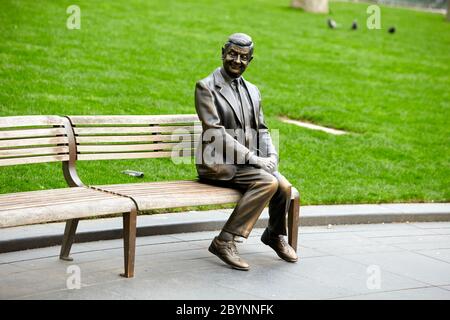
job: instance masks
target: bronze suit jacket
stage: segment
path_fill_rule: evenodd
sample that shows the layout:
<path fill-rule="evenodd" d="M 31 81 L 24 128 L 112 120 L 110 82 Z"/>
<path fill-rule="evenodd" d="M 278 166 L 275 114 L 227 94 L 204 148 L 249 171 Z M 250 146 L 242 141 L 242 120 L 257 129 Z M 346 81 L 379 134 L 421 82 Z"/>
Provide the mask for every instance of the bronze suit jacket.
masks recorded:
<path fill-rule="evenodd" d="M 244 129 L 239 106 L 231 87 L 224 78 L 219 67 L 214 72 L 207 77 L 197 82 L 195 93 L 195 104 L 197 113 L 202 123 L 203 131 L 202 137 L 200 140 L 201 147 L 197 147 L 196 160 L 196 166 L 199 176 L 205 178 L 221 180 L 229 180 L 233 178 L 238 164 L 234 163 L 227 163 L 223 154 L 222 161 L 217 161 L 221 163 L 207 163 L 201 158 L 205 153 L 212 142 L 209 138 L 205 140 L 203 136 L 208 129 L 208 136 L 214 136 L 216 138 L 222 139 L 224 146 L 223 150 L 232 150 L 239 157 L 248 161 L 252 151 L 251 151 L 243 144 L 238 142 L 235 136 L 229 133 L 226 129 Z M 261 96 L 257 87 L 249 82 L 242 78 L 250 97 L 252 107 L 258 135 L 257 147 L 257 155 L 263 157 L 268 157 L 274 154 L 278 160 L 278 155 L 274 146 L 267 127 L 265 123 L 261 105 Z"/>

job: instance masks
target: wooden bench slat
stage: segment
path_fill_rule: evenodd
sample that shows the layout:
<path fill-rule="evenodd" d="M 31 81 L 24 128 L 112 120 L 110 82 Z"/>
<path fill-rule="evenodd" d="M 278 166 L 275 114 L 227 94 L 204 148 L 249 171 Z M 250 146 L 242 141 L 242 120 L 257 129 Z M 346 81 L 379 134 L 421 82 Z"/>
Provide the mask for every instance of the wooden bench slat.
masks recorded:
<path fill-rule="evenodd" d="M 44 138 L 24 139 L 2 140 L 0 140 L 0 148 L 17 147 L 25 146 L 44 145 L 45 145 L 67 144 L 68 140 L 67 137 L 52 137 L 50 138 Z"/>
<path fill-rule="evenodd" d="M 108 145 L 79 145 L 76 150 L 81 153 L 88 152 L 102 153 L 105 152 L 114 152 L 137 151 L 149 151 L 165 149 L 175 149 L 180 146 L 179 142 L 174 143 L 162 143 L 142 144 Z"/>
<path fill-rule="evenodd" d="M 6 205 L 2 205 L 0 208 L 0 213 L 1 215 L 1 211 L 22 208 L 37 207 L 41 206 L 52 205 L 69 204 L 79 202 L 82 200 L 86 202 L 92 201 L 94 202 L 103 199 L 107 199 L 104 197 L 94 197 L 90 198 L 81 198 L 77 199 L 75 198 L 58 201 L 57 199 L 52 199 L 52 200 L 45 203 L 30 202 L 26 202 L 22 201 L 21 203 L 15 203 L 13 202 Z M 115 198 L 111 194 L 111 199 Z"/>
<path fill-rule="evenodd" d="M 229 190 L 219 190 L 211 191 L 213 190 L 208 191 L 204 190 L 192 191 L 185 191 L 181 193 L 180 191 L 172 191 L 168 190 L 166 191 L 162 191 L 159 193 L 153 193 L 149 192 L 149 193 L 142 192 L 138 193 L 132 192 L 122 192 L 127 195 L 134 198 L 141 197 L 152 197 L 161 198 L 159 197 L 177 198 L 181 197 L 186 197 L 195 198 L 199 196 L 199 193 L 201 193 L 200 197 L 218 197 L 234 195 L 239 195 L 239 191 L 231 189 Z"/>
<path fill-rule="evenodd" d="M 102 187 L 103 189 L 116 192 L 131 192 L 135 193 L 144 192 L 149 192 L 156 193 L 160 191 L 162 192 L 166 191 L 177 192 L 177 191 L 184 192 L 188 190 L 192 192 L 192 190 L 201 192 L 205 191 L 206 192 L 213 192 L 224 189 L 224 188 L 207 185 L 199 186 L 194 185 L 184 186 L 181 185 L 177 186 L 172 185 L 150 186 L 134 186 L 136 185 L 128 186 L 116 187 L 113 185 Z"/>
<path fill-rule="evenodd" d="M 92 199 L 96 197 L 99 198 L 104 196 L 101 191 L 94 190 L 96 193 L 78 193 L 74 194 L 70 193 L 66 194 L 57 194 L 51 195 L 47 194 L 37 195 L 33 195 L 27 196 L 26 193 L 18 196 L 7 198 L 1 198 L 0 208 L 6 206 L 10 204 L 19 204 L 23 202 L 30 202 L 37 203 L 41 202 L 45 203 L 46 202 L 50 203 L 53 201 L 58 201 L 62 202 L 67 200 L 69 201 L 75 199 Z M 109 194 L 105 193 L 107 195 Z"/>
<path fill-rule="evenodd" d="M 163 133 L 170 133 L 174 132 L 183 133 L 193 132 L 197 129 L 197 132 L 202 132 L 202 128 L 198 126 L 197 127 L 193 126 L 148 126 L 146 127 L 75 127 L 74 130 L 75 134 L 80 135 L 106 134 L 128 134 Z"/>
<path fill-rule="evenodd" d="M 151 158 L 172 157 L 172 151 L 163 152 L 155 151 L 154 152 L 150 152 L 120 153 L 109 153 L 87 154 L 79 154 L 77 158 L 80 160 L 103 160 L 124 159 L 128 159 Z M 186 149 L 191 151 L 185 156 L 194 156 L 194 149 Z M 180 154 L 175 156 L 180 157 Z"/>
<path fill-rule="evenodd" d="M 0 128 L 17 127 L 29 126 L 58 125 L 63 125 L 63 118 L 58 116 L 42 116 L 36 115 L 38 116 L 18 116 L 4 117 L 0 117 Z"/>
<path fill-rule="evenodd" d="M 70 200 L 59 201 L 54 199 L 52 201 L 48 201 L 46 204 L 33 202 L 29 202 L 16 204 L 11 204 L 6 206 L 0 207 L 0 214 L 1 216 L 1 212 L 5 210 L 22 209 L 35 207 L 46 206 L 50 205 L 51 206 L 68 204 L 74 204 L 78 203 L 82 201 L 85 203 L 90 202 L 95 202 L 101 200 L 110 199 L 114 199 L 117 197 L 112 195 L 108 197 L 103 197 L 81 198 L 79 199 L 73 198 Z"/>
<path fill-rule="evenodd" d="M 123 185 L 117 185 L 99 186 L 99 188 L 105 187 L 114 188 L 119 190 L 128 189 L 132 190 L 147 189 L 153 189 L 157 190 L 162 188 L 177 189 L 196 188 L 200 188 L 204 187 L 203 185 L 187 184 L 186 185 L 182 184 L 169 184 L 159 183 L 161 184 L 153 183 L 142 183 L 142 185 L 137 184 Z M 205 185 L 205 187 L 209 187 L 209 185 Z"/>
<path fill-rule="evenodd" d="M 38 163 L 49 162 L 68 161 L 69 159 L 69 155 L 55 155 L 51 156 L 39 156 L 35 157 L 17 158 L 0 159 L 0 166 L 16 165 L 23 164 L 29 164 Z"/>
<path fill-rule="evenodd" d="M 26 137 L 41 137 L 50 136 L 65 135 L 66 133 L 64 128 L 48 128 L 46 129 L 38 129 L 16 130 L 0 130 L 0 139 L 25 138 Z"/>
<path fill-rule="evenodd" d="M 114 198 L 107 198 L 96 200 L 95 205 L 90 201 L 79 201 L 76 206 L 74 203 L 53 205 L 7 210 L 2 211 L 0 215 L 0 228 L 46 222 L 57 221 L 65 221 L 69 219 L 92 217 L 125 212 L 130 212 L 134 207 L 133 200 L 123 197 L 118 196 Z"/>
<path fill-rule="evenodd" d="M 181 190 L 202 188 L 205 187 L 209 189 L 213 189 L 217 188 L 219 189 L 223 189 L 223 187 L 216 186 L 199 182 L 195 180 L 182 180 L 178 181 L 174 181 L 154 182 L 146 182 L 136 183 L 120 184 L 106 185 L 94 186 L 97 188 L 103 189 L 107 189 L 115 192 L 120 190 L 127 191 L 135 190 L 136 191 L 143 190 L 147 190 L 176 189 L 181 189 Z"/>
<path fill-rule="evenodd" d="M 23 195 L 30 196 L 34 196 L 38 197 L 43 195 L 47 196 L 50 195 L 54 195 L 77 194 L 82 194 L 87 193 L 91 194 L 93 190 L 87 188 L 73 187 L 71 188 L 64 188 L 48 189 L 44 190 L 26 191 L 11 193 L 4 194 L 0 194 L 0 200 L 6 197 L 14 197 Z M 99 191 L 95 191 L 96 194 Z"/>
<path fill-rule="evenodd" d="M 189 141 L 200 137 L 200 134 L 169 134 L 165 135 L 152 135 L 118 136 L 80 136 L 76 138 L 77 143 L 84 144 L 106 143 L 110 143 L 115 142 L 115 143 L 124 142 L 155 142 L 172 141 L 174 142 Z"/>
<path fill-rule="evenodd" d="M 76 187 L 71 189 L 65 188 L 60 190 L 62 191 L 66 190 L 67 192 L 46 192 L 50 190 L 43 190 L 23 192 L 10 194 L 0 194 L 0 207 L 8 203 L 19 203 L 25 201 L 31 201 L 36 202 L 49 200 L 56 199 L 90 198 L 97 195 L 97 196 L 102 197 L 103 195 L 101 191 L 92 192 L 93 190 L 86 188 L 80 188 L 86 191 L 81 191 L 73 192 L 72 189 L 80 189 Z M 57 190 L 61 189 L 59 189 L 54 189 L 50 191 Z"/>
<path fill-rule="evenodd" d="M 177 197 L 171 197 L 163 196 L 159 197 L 145 196 L 137 196 L 133 198 L 136 202 L 140 210 L 144 211 L 145 210 L 159 209 L 174 208 L 190 206 L 202 205 L 219 204 L 234 203 L 238 201 L 242 196 L 237 192 L 234 194 L 216 195 L 212 194 L 206 197 L 205 196 L 193 197 L 189 194 L 185 196 L 181 195 Z"/>
<path fill-rule="evenodd" d="M 8 210 L 12 208 L 19 208 L 41 206 L 44 202 L 48 205 L 58 205 L 66 203 L 72 203 L 75 201 L 94 202 L 101 199 L 113 199 L 121 196 L 116 195 L 109 193 L 84 187 L 74 187 L 72 188 L 67 188 L 43 190 L 20 192 L 7 194 L 0 194 L 0 212 L 3 210 Z"/>
<path fill-rule="evenodd" d="M 162 187 L 167 186 L 178 185 L 187 187 L 188 186 L 195 186 L 201 184 L 205 184 L 196 180 L 175 180 L 173 181 L 158 181 L 152 182 L 130 183 L 119 184 L 107 185 L 103 185 L 97 186 L 98 188 L 109 187 L 126 187 L 130 186 L 134 187 L 138 187 L 142 186 L 147 187 L 152 187 L 152 186 L 161 188 Z"/>
<path fill-rule="evenodd" d="M 233 189 L 227 190 L 220 190 L 216 189 L 210 190 L 206 188 L 204 189 L 182 190 L 178 189 L 152 190 L 142 190 L 138 191 L 134 190 L 119 190 L 115 191 L 112 189 L 106 188 L 107 191 L 112 191 L 130 196 L 137 196 L 146 195 L 151 196 L 174 195 L 176 196 L 181 193 L 186 194 L 192 193 L 195 195 L 200 193 L 204 196 L 210 194 L 224 193 L 225 194 L 233 194 L 238 191 Z"/>
<path fill-rule="evenodd" d="M 135 124 L 161 124 L 182 123 L 199 122 L 198 116 L 195 114 L 186 114 L 182 115 L 178 114 L 176 115 L 153 115 L 149 116 L 143 115 L 137 115 L 133 116 L 127 115 L 115 115 L 93 116 L 69 116 L 71 122 L 75 125 L 88 125 L 109 124 L 107 125 L 122 124 L 126 125 Z"/>
<path fill-rule="evenodd" d="M 24 148 L 12 149 L 0 150 L 0 158 L 11 157 L 15 157 L 33 155 L 44 155 L 55 154 L 66 153 L 70 152 L 68 146 L 61 146 L 57 147 L 52 147 L 30 148 Z"/>

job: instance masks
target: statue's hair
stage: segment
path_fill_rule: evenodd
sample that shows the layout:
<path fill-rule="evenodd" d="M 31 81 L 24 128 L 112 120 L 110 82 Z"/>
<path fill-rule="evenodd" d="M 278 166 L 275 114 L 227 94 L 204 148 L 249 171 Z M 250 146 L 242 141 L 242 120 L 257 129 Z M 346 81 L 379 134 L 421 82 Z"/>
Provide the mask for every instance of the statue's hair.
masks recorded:
<path fill-rule="evenodd" d="M 253 44 L 252 39 L 249 35 L 242 33 L 235 33 L 231 35 L 230 35 L 227 42 L 224 44 L 223 49 L 224 53 L 231 45 L 236 45 L 240 47 L 249 47 L 250 49 L 250 56 L 254 55 L 253 54 Z"/>

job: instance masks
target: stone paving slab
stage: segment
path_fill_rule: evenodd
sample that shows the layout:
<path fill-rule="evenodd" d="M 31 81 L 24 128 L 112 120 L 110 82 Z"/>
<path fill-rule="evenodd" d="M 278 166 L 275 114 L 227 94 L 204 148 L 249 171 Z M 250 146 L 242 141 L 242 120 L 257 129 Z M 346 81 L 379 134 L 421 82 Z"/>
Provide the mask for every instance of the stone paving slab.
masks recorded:
<path fill-rule="evenodd" d="M 448 249 L 443 249 L 423 250 L 419 250 L 415 252 L 432 258 L 450 263 L 450 248 Z"/>
<path fill-rule="evenodd" d="M 418 237 L 439 237 L 449 229 L 450 222 L 432 223 L 432 229 L 425 224 L 415 225 L 403 223 L 389 224 L 356 225 L 301 227 L 299 234 L 299 263 L 286 263 L 278 258 L 270 248 L 261 243 L 259 237 L 264 229 L 254 229 L 249 239 L 238 245 L 241 256 L 251 264 L 251 270 L 246 272 L 231 269 L 206 249 L 218 231 L 152 236 L 139 238 L 136 254 L 136 274 L 134 279 L 125 279 L 117 275 L 123 271 L 123 252 L 121 239 L 75 244 L 72 263 L 58 260 L 59 246 L 0 254 L 0 299 L 172 299 L 190 300 L 203 299 L 212 300 L 235 299 L 239 300 L 270 299 L 294 300 L 309 299 L 450 299 L 450 241 L 446 238 L 434 238 L 430 243 L 446 247 L 440 250 L 400 246 L 416 242 Z M 67 282 L 72 273 L 68 273 L 68 266 L 78 267 L 81 272 L 81 289 L 68 289 Z M 391 238 L 405 238 L 407 242 L 378 241 Z M 433 234 L 422 234 L 423 230 L 432 230 Z M 373 268 L 379 271 L 377 276 Z"/>
<path fill-rule="evenodd" d="M 374 293 L 362 295 L 357 295 L 338 299 L 340 300 L 445 300 L 450 300 L 450 291 L 437 287 L 423 287 L 421 288 L 413 288 L 405 290 L 399 290 L 383 292 Z"/>
<path fill-rule="evenodd" d="M 450 264 L 444 261 L 438 260 L 414 252 L 404 251 L 402 252 L 387 252 L 352 255 L 346 256 L 349 260 L 379 267 L 382 270 L 400 275 L 407 278 L 416 280 L 428 285 L 436 286 L 450 284 Z"/>

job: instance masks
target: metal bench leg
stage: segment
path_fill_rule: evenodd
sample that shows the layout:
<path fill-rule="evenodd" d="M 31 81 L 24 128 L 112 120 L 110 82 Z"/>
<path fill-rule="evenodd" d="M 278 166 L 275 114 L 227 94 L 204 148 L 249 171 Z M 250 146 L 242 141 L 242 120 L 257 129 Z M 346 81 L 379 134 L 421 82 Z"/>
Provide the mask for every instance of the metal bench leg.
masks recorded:
<path fill-rule="evenodd" d="M 78 225 L 79 219 L 70 219 L 72 220 L 67 220 L 63 239 L 60 254 L 60 259 L 67 261 L 74 261 L 72 260 L 74 259 L 69 256 L 72 245 L 74 241 L 76 230 Z"/>
<path fill-rule="evenodd" d="M 137 212 L 134 208 L 131 212 L 123 214 L 123 228 L 124 250 L 124 260 L 125 272 L 121 276 L 128 278 L 132 278 L 134 275 L 135 250 L 136 244 L 136 222 Z"/>
<path fill-rule="evenodd" d="M 292 194 L 291 201 L 288 213 L 288 241 L 291 247 L 296 251 L 297 251 L 298 230 L 299 224 L 300 198 L 300 194 L 296 188 L 292 187 Z"/>

